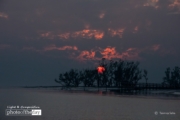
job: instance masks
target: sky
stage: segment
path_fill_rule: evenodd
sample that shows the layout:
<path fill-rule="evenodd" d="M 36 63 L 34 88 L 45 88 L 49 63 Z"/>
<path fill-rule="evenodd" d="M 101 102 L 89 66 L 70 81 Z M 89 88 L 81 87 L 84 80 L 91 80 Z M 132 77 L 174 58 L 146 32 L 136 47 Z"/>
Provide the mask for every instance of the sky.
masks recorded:
<path fill-rule="evenodd" d="M 180 15 L 180 0 L 37 0 L 0 0 L 0 82 L 0 86 L 21 86 L 44 85 L 58 85 L 53 79 L 58 78 L 59 74 L 72 69 L 96 68 L 98 61 L 105 57 L 108 60 L 119 59 L 135 61 L 140 61 L 140 68 L 148 70 L 148 82 L 162 82 L 162 78 L 165 76 L 164 72 L 167 67 L 171 67 L 180 66 Z"/>

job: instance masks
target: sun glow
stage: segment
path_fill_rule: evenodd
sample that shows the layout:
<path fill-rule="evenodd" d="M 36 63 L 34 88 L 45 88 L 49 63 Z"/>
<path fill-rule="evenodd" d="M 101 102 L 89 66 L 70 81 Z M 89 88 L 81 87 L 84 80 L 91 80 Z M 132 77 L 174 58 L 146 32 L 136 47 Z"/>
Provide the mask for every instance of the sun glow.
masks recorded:
<path fill-rule="evenodd" d="M 101 66 L 100 65 L 97 69 L 97 70 L 99 74 L 103 74 L 103 73 L 105 70 L 105 68 Z"/>

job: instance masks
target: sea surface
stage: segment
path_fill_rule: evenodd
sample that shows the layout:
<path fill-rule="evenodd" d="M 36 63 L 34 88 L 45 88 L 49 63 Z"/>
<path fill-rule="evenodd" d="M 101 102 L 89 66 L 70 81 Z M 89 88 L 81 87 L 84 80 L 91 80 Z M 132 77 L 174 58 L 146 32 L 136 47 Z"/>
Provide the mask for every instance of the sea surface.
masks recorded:
<path fill-rule="evenodd" d="M 135 95 L 125 95 L 111 94 L 105 94 L 104 95 L 102 91 L 98 92 L 90 92 L 76 91 L 70 90 L 72 91 L 50 89 L 40 88 L 0 88 L 0 120 L 180 120 L 180 98 L 178 97 L 167 96 Z M 12 116 L 7 116 L 6 110 L 10 110 L 10 108 L 15 109 L 14 107 L 19 110 L 16 106 L 21 107 L 39 107 L 42 113 L 40 116 L 24 116 L 20 115 Z M 174 93 L 179 94 L 179 91 Z"/>

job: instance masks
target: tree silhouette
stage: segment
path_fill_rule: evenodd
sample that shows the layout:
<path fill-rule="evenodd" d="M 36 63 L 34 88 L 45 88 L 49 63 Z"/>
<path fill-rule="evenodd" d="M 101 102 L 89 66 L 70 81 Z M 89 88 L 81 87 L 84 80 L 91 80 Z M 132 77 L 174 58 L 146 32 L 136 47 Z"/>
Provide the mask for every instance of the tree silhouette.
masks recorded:
<path fill-rule="evenodd" d="M 59 76 L 59 80 L 55 79 L 56 82 L 62 84 L 60 85 L 64 86 L 68 88 L 72 86 L 77 87 L 78 87 L 81 82 L 80 75 L 79 77 L 79 72 L 76 70 L 72 69 L 68 72 L 65 72 L 63 75 L 62 72 Z"/>
<path fill-rule="evenodd" d="M 134 63 L 135 62 L 129 62 L 128 61 L 127 66 L 124 73 L 125 73 L 124 81 L 125 79 L 126 81 L 124 82 L 128 83 L 126 84 L 131 86 L 129 87 L 135 87 L 138 82 L 142 77 L 141 70 L 138 68 L 139 64 L 138 62 Z"/>
<path fill-rule="evenodd" d="M 99 60 L 99 67 L 103 67 L 106 70 L 101 73 L 97 73 L 99 72 L 95 69 L 85 69 L 80 71 L 73 69 L 72 69 L 69 71 L 64 73 L 60 73 L 59 77 L 59 81 L 55 79 L 56 82 L 61 84 L 62 86 L 69 87 L 73 87 L 71 86 L 78 87 L 79 85 L 83 85 L 85 91 L 85 87 L 93 87 L 98 86 L 98 90 L 100 85 L 102 87 L 106 87 L 106 91 L 107 89 L 107 87 L 113 87 L 111 86 L 122 88 L 135 88 L 139 80 L 143 77 L 147 80 L 146 81 L 148 80 L 147 75 L 147 70 L 144 70 L 144 74 L 142 76 L 142 70 L 140 70 L 139 66 L 139 62 L 127 61 L 120 60 L 116 61 L 110 60 L 111 61 L 107 61 L 104 57 L 100 62 Z"/>
<path fill-rule="evenodd" d="M 94 84 L 95 80 L 95 76 L 96 72 L 95 70 L 91 70 L 85 69 L 86 70 L 82 71 L 80 77 L 81 75 L 82 82 L 86 88 L 87 85 L 88 87 L 96 85 Z"/>
<path fill-rule="evenodd" d="M 112 63 L 114 64 L 114 67 L 116 67 L 114 73 L 114 78 L 115 86 L 120 87 L 135 87 L 138 82 L 142 77 L 141 71 L 138 66 L 139 66 L 139 64 L 137 61 L 136 63 L 134 62 L 124 61 L 120 60 L 117 62 Z"/>
<path fill-rule="evenodd" d="M 177 66 L 171 71 L 170 67 L 167 68 L 165 72 L 165 77 L 163 77 L 163 81 L 164 79 L 163 83 L 164 85 L 168 85 L 170 87 L 180 87 L 180 68 Z"/>
<path fill-rule="evenodd" d="M 143 76 L 146 81 L 146 88 L 147 86 L 147 79 L 148 81 L 147 74 L 148 74 L 147 70 L 144 69 L 144 71 Z"/>

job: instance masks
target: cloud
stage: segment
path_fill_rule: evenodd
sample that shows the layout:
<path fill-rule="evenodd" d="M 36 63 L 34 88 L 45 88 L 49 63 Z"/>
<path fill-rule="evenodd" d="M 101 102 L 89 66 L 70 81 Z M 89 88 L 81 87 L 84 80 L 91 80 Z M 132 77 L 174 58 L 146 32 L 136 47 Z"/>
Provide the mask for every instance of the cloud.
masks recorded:
<path fill-rule="evenodd" d="M 100 51 L 102 52 L 100 52 L 103 57 L 103 58 L 110 59 L 116 57 L 118 57 L 119 56 L 115 49 L 115 47 L 108 47 L 102 50 Z"/>
<path fill-rule="evenodd" d="M 133 33 L 137 33 L 139 29 L 139 27 L 137 26 L 135 27 L 134 28 Z"/>
<path fill-rule="evenodd" d="M 101 49 L 102 58 L 105 58 L 110 60 L 111 59 L 117 59 L 115 58 L 122 59 L 139 59 L 138 55 L 139 53 L 138 49 L 136 48 L 129 48 L 125 51 L 120 53 L 119 51 L 118 53 L 115 47 L 108 47 L 106 48 L 102 50 Z"/>
<path fill-rule="evenodd" d="M 157 45 L 153 45 L 152 48 L 153 51 L 156 51 L 160 49 L 160 45 L 158 43 Z"/>
<path fill-rule="evenodd" d="M 57 35 L 60 39 L 69 39 L 71 34 L 69 33 L 64 33 Z"/>
<path fill-rule="evenodd" d="M 71 39 L 92 39 L 99 40 L 104 39 L 102 38 L 106 35 L 104 34 L 106 33 L 112 37 L 119 36 L 117 37 L 122 38 L 123 36 L 123 34 L 125 30 L 125 28 L 114 29 L 110 28 L 106 31 L 105 29 L 104 31 L 96 29 L 84 29 L 80 31 L 68 32 L 64 32 L 66 33 L 59 32 L 59 33 L 51 31 L 43 32 L 40 33 L 41 38 L 50 39 L 66 39 L 64 40 Z M 138 31 L 138 26 L 137 26 L 132 30 L 134 34 L 135 33 Z"/>
<path fill-rule="evenodd" d="M 54 32 L 49 31 L 47 32 L 41 33 L 40 35 L 42 38 L 53 39 L 57 36 L 52 33 Z"/>
<path fill-rule="evenodd" d="M 63 33 L 57 33 L 49 31 L 47 32 L 42 33 L 39 35 L 43 38 L 52 39 L 58 39 L 56 38 L 63 39 L 71 39 L 69 38 L 73 39 L 71 38 L 76 39 L 80 38 L 89 39 L 94 39 L 99 40 L 103 38 L 104 36 L 104 32 L 100 30 L 90 29 L 84 29 L 80 31 L 69 32 Z"/>
<path fill-rule="evenodd" d="M 147 0 L 146 4 L 145 2 L 143 6 L 148 7 L 149 6 L 153 7 L 157 9 L 159 7 L 158 4 L 159 0 Z"/>
<path fill-rule="evenodd" d="M 95 56 L 95 51 L 91 51 L 83 50 L 85 51 L 81 51 L 79 55 L 79 56 L 76 57 L 76 59 L 80 61 L 91 60 L 95 60 L 96 59 Z"/>
<path fill-rule="evenodd" d="M 68 46 L 58 47 L 55 45 L 51 45 L 46 47 L 45 46 L 44 51 L 59 50 L 61 51 L 64 50 L 78 50 L 77 46 Z"/>
<path fill-rule="evenodd" d="M 96 40 L 99 40 L 103 38 L 104 34 L 102 31 L 98 30 L 85 29 L 81 31 L 79 31 L 72 33 L 72 37 L 75 38 L 79 38 L 77 37 L 84 38 L 90 39 L 94 37 Z"/>
<path fill-rule="evenodd" d="M 180 0 L 170 0 L 171 3 L 168 5 L 168 7 L 171 11 L 175 11 L 172 13 L 176 14 L 180 14 Z"/>
<path fill-rule="evenodd" d="M 114 59 L 121 59 L 132 60 L 136 60 L 147 59 L 140 55 L 149 54 L 154 54 L 154 53 L 158 54 L 162 56 L 171 55 L 175 55 L 175 51 L 172 49 L 168 49 L 168 50 L 163 47 L 160 46 L 163 46 L 159 44 L 155 44 L 150 46 L 140 48 L 130 47 L 124 50 L 119 51 L 115 48 L 117 47 L 108 46 L 104 48 L 99 47 L 93 48 L 89 50 L 82 50 L 80 49 L 76 46 L 71 46 L 67 45 L 60 47 L 58 47 L 54 44 L 47 46 L 42 49 L 36 49 L 33 47 L 24 47 L 23 50 L 27 50 L 34 51 L 44 54 L 49 51 L 55 51 L 53 50 L 60 51 L 65 51 L 65 53 L 68 53 L 68 56 L 64 56 L 70 59 L 72 59 L 80 61 L 92 61 L 100 60 L 103 58 L 105 58 L 109 60 Z M 57 55 L 53 57 L 59 57 L 57 52 Z M 0 46 L 1 49 L 3 47 L 1 46 Z M 67 52 L 70 51 L 72 52 Z M 52 55 L 51 56 L 52 58 Z"/>
<path fill-rule="evenodd" d="M 115 29 L 113 29 L 109 28 L 108 30 L 109 34 L 113 37 L 115 36 L 119 36 L 121 39 L 123 36 L 123 35 L 125 28 Z"/>
<path fill-rule="evenodd" d="M 6 13 L 2 12 L 0 12 L 0 18 L 8 19 L 9 17 Z"/>
<path fill-rule="evenodd" d="M 114 59 L 127 59 L 132 60 L 132 59 L 136 60 L 139 59 L 139 55 L 138 57 L 139 52 L 138 49 L 134 48 L 129 48 L 125 51 L 120 53 L 117 51 L 115 47 L 107 46 L 109 47 L 104 48 L 100 48 L 100 47 L 95 49 L 87 50 L 79 50 L 75 52 L 77 52 L 76 54 L 72 54 L 71 58 L 79 61 L 83 61 L 98 60 L 102 60 L 100 59 L 105 58 L 109 60 Z M 95 55 L 97 54 L 100 53 L 100 56 Z"/>
<path fill-rule="evenodd" d="M 0 44 L 0 49 L 8 49 L 12 46 L 11 45 L 5 44 Z"/>
<path fill-rule="evenodd" d="M 137 60 L 146 59 L 148 58 L 143 58 L 142 54 L 154 54 L 154 53 L 158 54 L 162 56 L 175 54 L 173 50 L 171 49 L 168 50 L 160 46 L 162 45 L 159 44 L 155 44 L 150 46 L 140 48 L 130 47 L 125 50 L 121 51 L 117 51 L 116 47 L 108 46 L 104 48 L 98 47 L 99 48 L 94 48 L 90 50 L 77 50 L 75 54 L 71 55 L 71 58 L 79 61 L 100 60 L 103 58 L 105 58 L 109 60 L 114 59 L 120 59 L 133 60 Z M 100 55 L 96 55 L 100 53 Z"/>
<path fill-rule="evenodd" d="M 105 17 L 105 12 L 101 12 L 99 15 L 99 18 L 102 19 Z"/>
<path fill-rule="evenodd" d="M 169 4 L 169 8 L 179 8 L 180 6 L 180 0 L 169 0 L 172 2 Z"/>
<path fill-rule="evenodd" d="M 77 51 L 78 49 L 78 47 L 76 46 L 71 46 L 67 45 L 59 47 L 58 47 L 54 44 L 53 44 L 40 48 L 36 48 L 32 46 L 25 46 L 21 49 L 24 51 L 33 51 L 38 53 L 43 54 L 45 55 L 47 52 L 51 52 L 51 53 L 55 51 Z M 59 56 L 55 56 L 53 57 L 57 57 Z"/>
<path fill-rule="evenodd" d="M 134 27 L 128 27 L 127 25 L 127 29 L 125 28 L 115 28 L 117 29 L 112 28 L 102 29 L 104 30 L 96 29 L 92 29 L 88 28 L 88 27 L 82 30 L 69 32 L 62 32 L 54 31 L 38 32 L 38 34 L 39 34 L 41 38 L 46 39 L 54 40 L 59 39 L 64 40 L 81 39 L 87 39 L 102 40 L 105 36 L 116 37 L 123 38 L 123 36 L 125 32 L 129 34 L 136 33 L 140 32 L 139 31 L 139 25 L 135 25 Z M 149 26 L 153 23 L 149 20 L 146 20 L 144 27 L 145 28 L 148 30 Z"/>

